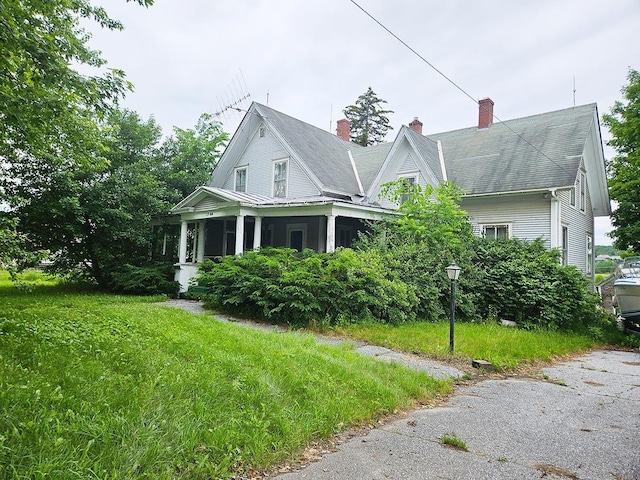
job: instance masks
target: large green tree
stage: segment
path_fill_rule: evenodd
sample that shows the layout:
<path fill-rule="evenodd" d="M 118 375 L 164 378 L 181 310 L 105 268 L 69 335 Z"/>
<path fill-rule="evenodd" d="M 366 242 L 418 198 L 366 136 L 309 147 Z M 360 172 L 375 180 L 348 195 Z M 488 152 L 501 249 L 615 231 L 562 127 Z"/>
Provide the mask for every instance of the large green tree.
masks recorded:
<path fill-rule="evenodd" d="M 616 155 L 609 164 L 609 179 L 610 197 L 618 203 L 618 208 L 612 213 L 612 223 L 614 227 L 612 234 L 616 248 L 640 251 L 640 72 L 630 69 L 628 75 L 628 84 L 622 88 L 623 101 L 616 101 L 609 114 L 603 115 L 603 122 L 609 129 L 613 138 L 607 143 L 616 149 Z"/>
<path fill-rule="evenodd" d="M 161 136 L 161 130 L 154 120 L 142 121 L 136 113 L 113 111 L 101 127 L 100 155 L 105 161 L 86 164 L 59 165 L 50 171 L 44 183 L 37 178 L 29 178 L 20 183 L 20 188 L 29 190 L 29 199 L 14 211 L 21 220 L 20 228 L 29 235 L 34 247 L 50 251 L 54 260 L 53 268 L 55 272 L 93 278 L 101 287 L 108 287 L 115 271 L 124 264 L 142 264 L 149 252 L 151 216 L 167 212 L 166 191 L 163 181 L 154 172 L 154 153 Z"/>
<path fill-rule="evenodd" d="M 382 109 L 382 104 L 387 103 L 385 100 L 379 99 L 370 86 L 365 93 L 359 96 L 354 105 L 349 105 L 342 111 L 346 117 L 350 122 L 350 137 L 353 142 L 365 146 L 367 146 L 383 142 L 388 131 L 393 128 L 389 124 L 389 120 L 386 115 L 394 111 Z"/>
<path fill-rule="evenodd" d="M 60 169 L 73 169 L 75 165 L 98 163 L 102 161 L 95 147 L 99 139 L 97 119 L 106 114 L 130 86 L 121 70 L 104 68 L 106 62 L 97 51 L 88 46 L 90 35 L 81 25 L 82 20 L 96 21 L 101 27 L 113 30 L 122 29 L 122 24 L 110 18 L 104 9 L 92 5 L 90 0 L 0 0 L 0 207 L 4 210 L 25 205 L 35 195 L 40 194 L 48 181 Z M 24 237 L 16 233 L 17 220 L 4 213 L 5 221 L 0 224 L 4 253 L 26 257 Z M 79 73 L 78 66 L 94 67 L 96 75 L 88 75 Z M 154 0 L 132 0 L 141 5 L 150 6 Z M 16 188 L 19 184 L 29 184 L 35 191 L 23 186 Z"/>

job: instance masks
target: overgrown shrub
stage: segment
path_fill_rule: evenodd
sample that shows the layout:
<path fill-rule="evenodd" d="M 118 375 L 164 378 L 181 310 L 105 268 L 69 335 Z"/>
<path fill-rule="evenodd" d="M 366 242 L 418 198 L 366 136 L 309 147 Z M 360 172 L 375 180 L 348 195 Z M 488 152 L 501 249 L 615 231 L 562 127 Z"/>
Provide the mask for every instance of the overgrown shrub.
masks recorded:
<path fill-rule="evenodd" d="M 135 266 L 127 264 L 117 271 L 112 274 L 112 278 L 111 287 L 114 292 L 127 294 L 142 295 L 152 295 L 165 294 L 171 296 L 177 296 L 179 289 L 179 283 L 173 280 L 174 274 L 174 267 L 168 264 L 145 266 Z"/>
<path fill-rule="evenodd" d="M 597 308 L 599 301 L 597 295 L 589 291 L 589 285 L 583 274 L 575 266 L 560 266 L 558 252 L 554 250 L 548 251 L 541 239 L 530 242 L 518 239 L 502 240 L 488 240 L 479 238 L 475 241 L 473 262 L 480 275 L 480 280 L 476 286 L 478 294 L 478 310 L 484 317 L 491 316 L 514 321 L 525 328 L 540 327 L 551 329 L 577 329 L 598 323 L 599 315 Z"/>
<path fill-rule="evenodd" d="M 264 249 L 259 252 L 248 252 L 241 256 L 228 256 L 205 262 L 200 266 L 199 285 L 209 287 L 210 293 L 205 297 L 208 304 L 217 310 L 299 326 L 375 321 L 397 323 L 416 319 L 417 297 L 413 288 L 393 277 L 394 272 L 386 268 L 384 258 L 376 251 L 356 252 L 350 249 L 339 249 L 332 253 L 316 254 L 309 250 L 300 254 L 290 249 Z"/>

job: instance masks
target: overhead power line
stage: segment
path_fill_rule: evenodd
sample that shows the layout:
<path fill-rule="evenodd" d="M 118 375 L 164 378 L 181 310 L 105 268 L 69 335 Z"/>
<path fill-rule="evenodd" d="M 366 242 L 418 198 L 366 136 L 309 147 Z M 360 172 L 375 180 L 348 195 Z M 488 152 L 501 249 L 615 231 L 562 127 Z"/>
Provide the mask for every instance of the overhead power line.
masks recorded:
<path fill-rule="evenodd" d="M 477 105 L 482 108 L 487 112 L 490 112 L 465 90 L 430 62 L 423 56 L 382 23 L 354 0 L 350 0 L 353 4 L 394 38 L 436 72 Z M 521 134 L 514 130 L 497 116 L 492 113 L 492 117 L 515 135 L 522 139 L 528 145 L 545 158 L 571 176 L 572 173 L 566 170 L 563 166 L 559 164 L 530 142 Z"/>

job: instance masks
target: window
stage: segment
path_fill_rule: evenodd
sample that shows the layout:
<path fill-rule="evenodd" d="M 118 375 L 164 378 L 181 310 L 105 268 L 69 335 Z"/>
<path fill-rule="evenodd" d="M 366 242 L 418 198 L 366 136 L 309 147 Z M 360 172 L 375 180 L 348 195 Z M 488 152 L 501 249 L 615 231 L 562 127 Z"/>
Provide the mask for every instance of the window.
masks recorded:
<path fill-rule="evenodd" d="M 584 212 L 586 208 L 586 180 L 584 172 L 580 172 L 580 210 Z"/>
<path fill-rule="evenodd" d="M 240 192 L 246 192 L 247 184 L 247 167 L 242 167 L 244 168 L 239 168 L 235 170 L 235 191 Z"/>
<path fill-rule="evenodd" d="M 587 275 L 592 275 L 593 257 L 593 237 L 591 234 L 587 234 L 586 241 L 586 271 Z"/>
<path fill-rule="evenodd" d="M 287 168 L 288 160 L 281 160 L 274 162 L 273 177 L 274 178 L 273 185 L 273 196 L 278 197 L 287 197 Z"/>
<path fill-rule="evenodd" d="M 491 240 L 504 239 L 509 239 L 509 225 L 503 224 L 501 225 L 483 225 L 482 228 L 483 237 Z"/>
<path fill-rule="evenodd" d="M 409 187 L 409 192 L 417 183 L 417 174 L 413 174 L 415 175 L 400 175 L 397 179 L 402 180 L 407 183 Z M 409 199 L 410 195 L 408 193 L 406 194 L 401 195 L 400 200 L 401 205 L 403 203 Z"/>
<path fill-rule="evenodd" d="M 259 129 L 259 137 L 265 137 L 266 133 L 266 126 L 262 125 Z"/>
<path fill-rule="evenodd" d="M 566 226 L 562 226 L 562 237 L 561 242 L 562 240 L 561 251 L 561 264 L 565 266 L 568 265 L 568 227 Z"/>
<path fill-rule="evenodd" d="M 570 191 L 570 202 L 571 206 L 575 207 L 576 205 L 576 192 L 575 185 Z"/>

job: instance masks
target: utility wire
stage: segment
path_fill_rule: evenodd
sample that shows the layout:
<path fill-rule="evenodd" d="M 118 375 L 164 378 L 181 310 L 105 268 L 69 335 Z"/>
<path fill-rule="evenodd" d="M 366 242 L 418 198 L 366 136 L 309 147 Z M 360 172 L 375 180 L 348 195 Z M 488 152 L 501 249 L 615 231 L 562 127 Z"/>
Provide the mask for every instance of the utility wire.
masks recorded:
<path fill-rule="evenodd" d="M 451 79 L 419 53 L 398 36 L 383 24 L 354 0 L 350 0 L 355 6 L 393 37 L 420 59 L 450 83 L 457 89 L 470 99 L 487 113 L 490 112 L 465 90 Z M 556 162 L 529 141 L 521 134 L 514 130 L 497 116 L 492 113 L 492 117 L 509 130 L 515 135 L 521 138 L 522 140 L 545 158 L 571 176 L 573 174 L 567 170 L 561 165 Z"/>

